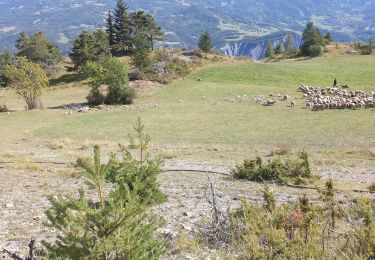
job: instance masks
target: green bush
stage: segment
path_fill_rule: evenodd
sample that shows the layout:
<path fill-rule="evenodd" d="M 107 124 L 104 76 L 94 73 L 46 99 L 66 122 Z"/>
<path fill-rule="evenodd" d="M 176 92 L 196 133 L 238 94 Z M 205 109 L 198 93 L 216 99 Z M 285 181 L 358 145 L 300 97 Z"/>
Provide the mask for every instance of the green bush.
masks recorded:
<path fill-rule="evenodd" d="M 373 50 L 372 46 L 368 45 L 363 45 L 363 47 L 362 45 L 360 49 L 361 51 L 361 55 L 371 55 Z"/>
<path fill-rule="evenodd" d="M 268 162 L 264 163 L 260 157 L 258 157 L 254 160 L 245 160 L 242 165 L 237 165 L 232 171 L 232 175 L 237 179 L 245 179 L 250 181 L 259 182 L 268 182 L 285 183 L 291 180 L 293 183 L 300 184 L 305 183 L 305 180 L 312 177 L 308 156 L 307 152 L 299 152 L 297 160 L 290 160 L 282 161 L 279 159 L 269 160 Z"/>
<path fill-rule="evenodd" d="M 312 57 L 317 57 L 321 55 L 324 49 L 319 45 L 313 45 L 308 48 L 309 56 Z"/>
<path fill-rule="evenodd" d="M 172 61 L 168 61 L 165 66 L 165 69 L 168 76 L 172 78 L 184 77 L 188 75 L 191 71 L 188 63 L 187 62 L 179 61 L 178 62 Z"/>
<path fill-rule="evenodd" d="M 135 91 L 128 86 L 128 75 L 126 67 L 118 59 L 111 57 L 105 57 L 97 63 L 92 62 L 88 62 L 85 68 L 85 72 L 90 78 L 90 85 L 91 89 L 89 94 L 87 98 L 90 103 L 95 104 L 102 104 L 103 102 L 107 104 L 128 104 L 132 103 L 135 96 Z"/>

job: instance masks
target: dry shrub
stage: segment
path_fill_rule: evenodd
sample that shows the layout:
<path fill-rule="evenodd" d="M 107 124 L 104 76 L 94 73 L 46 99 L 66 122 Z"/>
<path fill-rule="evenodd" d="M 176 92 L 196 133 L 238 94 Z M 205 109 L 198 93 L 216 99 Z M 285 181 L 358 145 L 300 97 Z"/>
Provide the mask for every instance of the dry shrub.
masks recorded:
<path fill-rule="evenodd" d="M 9 112 L 9 111 L 6 105 L 4 104 L 5 105 L 0 105 L 0 113 L 3 112 Z"/>
<path fill-rule="evenodd" d="M 243 200 L 240 208 L 226 213 L 226 219 L 230 219 L 229 232 L 225 229 L 218 229 L 223 234 L 232 234 L 224 240 L 203 240 L 206 246 L 224 251 L 241 259 L 372 259 L 375 255 L 375 201 L 364 197 L 360 197 L 350 200 L 345 204 L 340 203 L 335 194 L 335 190 L 332 181 L 328 181 L 322 189 L 318 189 L 320 201 L 312 203 L 306 195 L 301 196 L 297 202 L 289 202 L 277 205 L 273 193 L 266 187 L 263 193 L 263 205 L 255 205 Z M 207 229 L 203 229 L 203 236 L 207 233 Z M 217 215 L 212 215 L 213 223 Z M 216 231 L 212 227 L 211 232 Z"/>
<path fill-rule="evenodd" d="M 368 190 L 373 193 L 375 193 L 375 182 L 373 183 L 368 186 Z"/>
<path fill-rule="evenodd" d="M 52 150 L 56 150 L 63 149 L 68 145 L 70 145 L 72 142 L 72 140 L 68 138 L 64 138 L 66 139 L 55 140 L 51 141 L 52 142 L 47 143 L 46 147 Z"/>
<path fill-rule="evenodd" d="M 286 155 L 291 153 L 291 149 L 290 145 L 286 144 L 281 144 L 283 145 L 280 145 L 277 149 L 272 151 L 271 154 L 273 155 L 277 155 L 281 156 Z"/>

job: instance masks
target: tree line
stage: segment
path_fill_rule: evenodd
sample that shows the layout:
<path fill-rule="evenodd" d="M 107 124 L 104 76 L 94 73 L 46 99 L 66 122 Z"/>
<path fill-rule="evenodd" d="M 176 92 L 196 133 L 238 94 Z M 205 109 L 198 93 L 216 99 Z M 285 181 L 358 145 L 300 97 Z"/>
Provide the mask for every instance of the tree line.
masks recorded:
<path fill-rule="evenodd" d="M 321 55 L 326 49 L 326 45 L 335 42 L 332 35 L 329 31 L 323 36 L 320 30 L 315 26 L 313 22 L 308 22 L 302 34 L 302 45 L 298 48 L 295 46 L 291 32 L 288 32 L 284 43 L 279 43 L 274 48 L 272 42 L 268 42 L 268 43 L 265 55 L 267 58 L 272 59 L 276 55 L 294 56 L 296 55 L 303 56 L 316 57 Z M 367 44 L 359 42 L 354 42 L 352 45 L 363 55 L 368 55 L 372 54 L 375 47 L 375 40 L 372 38 L 370 38 Z"/>
<path fill-rule="evenodd" d="M 313 22 L 309 22 L 303 32 L 302 37 L 302 44 L 298 49 L 296 46 L 293 39 L 291 32 L 288 32 L 284 43 L 279 43 L 274 47 L 271 41 L 268 43 L 265 56 L 268 58 L 272 58 L 276 55 L 283 55 L 290 56 L 297 55 L 314 57 L 319 56 L 323 53 L 326 44 L 333 42 L 333 38 L 330 32 L 328 32 L 323 36 L 319 29 L 315 26 Z"/>

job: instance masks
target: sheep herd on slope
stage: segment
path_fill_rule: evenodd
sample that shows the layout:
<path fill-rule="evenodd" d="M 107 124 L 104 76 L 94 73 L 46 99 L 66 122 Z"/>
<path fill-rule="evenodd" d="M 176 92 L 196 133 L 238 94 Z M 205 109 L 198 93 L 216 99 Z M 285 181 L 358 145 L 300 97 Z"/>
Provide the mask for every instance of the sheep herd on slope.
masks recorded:
<path fill-rule="evenodd" d="M 350 90 L 346 87 L 344 88 L 332 87 L 328 87 L 321 89 L 315 87 L 300 85 L 299 90 L 303 92 L 303 94 L 306 99 L 306 107 L 314 111 L 319 111 L 327 109 L 350 109 L 371 108 L 375 108 L 375 92 L 372 91 L 368 93 L 364 91 L 358 90 Z"/>

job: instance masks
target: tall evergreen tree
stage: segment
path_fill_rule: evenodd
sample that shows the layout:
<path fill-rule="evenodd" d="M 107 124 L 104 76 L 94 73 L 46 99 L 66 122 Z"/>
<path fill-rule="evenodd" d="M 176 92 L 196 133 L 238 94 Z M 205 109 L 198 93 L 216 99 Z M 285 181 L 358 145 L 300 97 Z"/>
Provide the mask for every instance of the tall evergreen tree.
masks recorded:
<path fill-rule="evenodd" d="M 95 56 L 90 50 L 90 45 L 92 45 L 92 38 L 89 31 L 85 30 L 83 30 L 81 34 L 76 38 L 73 41 L 73 45 L 71 53 L 69 55 L 75 66 L 75 68 L 78 68 L 84 65 L 89 61 L 95 60 Z"/>
<path fill-rule="evenodd" d="M 85 65 L 90 61 L 99 61 L 102 57 L 110 55 L 110 49 L 108 41 L 108 37 L 104 30 L 99 29 L 92 33 L 86 30 L 84 30 L 78 37 L 73 40 L 73 45 L 71 53 L 69 55 L 72 60 L 74 64 L 76 69 L 81 67 Z"/>
<path fill-rule="evenodd" d="M 152 15 L 144 13 L 143 11 L 139 11 L 129 14 L 132 29 L 133 37 L 134 38 L 143 37 L 147 38 L 151 50 L 155 49 L 154 48 L 154 41 L 156 40 L 160 40 L 164 34 L 161 29 L 156 23 Z"/>
<path fill-rule="evenodd" d="M 213 47 L 212 42 L 212 40 L 210 34 L 207 32 L 206 32 L 202 34 L 199 39 L 198 46 L 203 52 L 207 53 L 211 52 Z"/>
<path fill-rule="evenodd" d="M 113 46 L 114 52 L 118 55 L 128 54 L 131 52 L 132 48 L 131 26 L 129 17 L 128 12 L 128 8 L 124 1 L 125 0 L 117 0 L 116 8 L 115 8 L 113 16 L 113 25 L 115 37 L 115 42 Z"/>
<path fill-rule="evenodd" d="M 313 22 L 309 22 L 306 27 L 306 28 L 303 33 L 303 43 L 300 49 L 302 54 L 308 56 L 316 56 L 320 55 L 321 52 L 323 47 L 325 46 L 325 42 L 323 37 L 319 29 L 314 26 Z"/>
<path fill-rule="evenodd" d="M 116 42 L 115 35 L 115 31 L 114 27 L 112 14 L 111 11 L 108 11 L 108 16 L 106 22 L 106 32 L 108 36 L 108 42 L 111 49 L 112 54 L 112 47 L 114 46 Z"/>
<path fill-rule="evenodd" d="M 143 70 L 147 68 L 151 63 L 151 61 L 149 57 L 150 51 L 150 44 L 149 39 L 144 35 L 140 34 L 139 33 L 134 40 L 133 59 L 133 65 L 137 68 L 141 70 Z"/>
<path fill-rule="evenodd" d="M 150 211 L 151 206 L 164 201 L 155 201 L 155 197 L 166 196 L 160 191 L 156 176 L 160 173 L 160 161 L 150 158 L 142 163 L 136 160 L 129 151 L 124 150 L 121 159 L 117 159 L 114 155 L 108 162 L 103 163 L 100 154 L 100 147 L 95 145 L 93 158 L 82 158 L 77 160 L 77 166 L 82 172 L 87 188 L 80 188 L 78 197 L 58 195 L 49 197 L 51 207 L 45 212 L 49 221 L 47 225 L 59 231 L 55 242 L 46 241 L 42 242 L 47 250 L 47 259 L 123 259 L 159 259 L 165 251 L 165 243 L 156 237 L 156 231 L 163 223 L 160 218 Z M 135 128 L 140 139 L 141 146 L 135 149 L 146 152 L 150 137 L 143 131 L 144 127 L 139 119 Z M 94 196 L 87 197 L 85 190 L 90 190 Z"/>
<path fill-rule="evenodd" d="M 97 58 L 96 59 L 98 60 L 102 58 L 104 56 L 108 56 L 111 54 L 110 50 L 109 39 L 108 35 L 103 29 L 99 29 L 95 31 L 92 34 L 94 46 L 93 44 L 93 50 Z"/>
<path fill-rule="evenodd" d="M 128 13 L 128 8 L 124 1 L 125 0 L 117 0 L 116 8 L 108 13 L 106 24 L 106 31 L 109 37 L 109 45 L 110 45 L 112 54 L 117 55 L 124 55 L 131 54 L 135 51 L 144 50 L 145 46 L 145 38 L 147 41 L 148 49 L 153 51 L 155 41 L 161 39 L 164 34 L 161 29 L 154 20 L 153 16 L 142 11 L 132 12 Z M 136 46 L 137 43 L 141 43 L 142 46 Z"/>
<path fill-rule="evenodd" d="M 286 51 L 289 52 L 293 51 L 295 49 L 295 45 L 293 40 L 292 33 L 290 32 L 288 32 L 286 39 Z"/>
<path fill-rule="evenodd" d="M 272 42 L 269 42 L 267 47 L 266 54 L 265 54 L 267 58 L 273 58 L 275 54 L 274 48 L 273 47 Z"/>
<path fill-rule="evenodd" d="M 54 47 L 50 41 L 45 37 L 44 33 L 40 31 L 32 35 L 27 35 L 26 33 L 22 32 L 19 36 L 17 40 L 16 47 L 18 51 L 17 56 L 22 56 L 44 67 L 58 63 L 62 58 L 60 51 L 57 47 Z"/>
<path fill-rule="evenodd" d="M 9 85 L 9 79 L 6 75 L 6 66 L 11 64 L 11 55 L 9 50 L 7 50 L 3 53 L 0 53 L 0 87 L 5 87 Z"/>
<path fill-rule="evenodd" d="M 285 51 L 284 47 L 282 43 L 278 43 L 280 44 L 277 44 L 274 50 L 276 55 L 284 54 L 285 52 Z"/>

